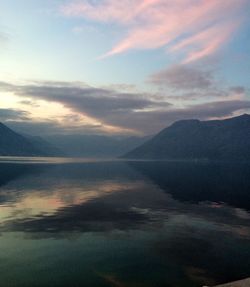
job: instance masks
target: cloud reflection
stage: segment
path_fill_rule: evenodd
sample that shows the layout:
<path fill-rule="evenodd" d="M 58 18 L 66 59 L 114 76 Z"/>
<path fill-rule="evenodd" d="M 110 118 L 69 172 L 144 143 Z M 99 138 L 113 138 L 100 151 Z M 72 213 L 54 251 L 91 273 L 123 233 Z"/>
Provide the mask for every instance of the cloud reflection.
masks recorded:
<path fill-rule="evenodd" d="M 144 281 L 138 278 L 150 276 L 147 282 L 154 279 L 155 269 L 158 276 L 161 269 L 164 275 L 167 270 L 178 270 L 178 277 L 174 271 L 167 274 L 170 286 L 186 286 L 187 282 L 194 282 L 198 285 L 210 284 L 247 277 L 250 257 L 246 250 L 250 249 L 250 215 L 247 209 L 247 203 L 249 182 L 246 176 L 248 169 L 237 165 L 233 166 L 199 163 L 109 162 L 88 163 L 44 165 L 34 164 L 29 169 L 27 165 L 13 164 L 8 167 L 7 180 L 2 182 L 0 193 L 2 197 L 0 208 L 1 219 L 0 232 L 4 234 L 15 234 L 21 242 L 28 240 L 37 240 L 38 245 L 45 239 L 56 239 L 59 245 L 66 239 L 83 240 L 89 236 L 100 245 L 114 240 L 114 245 L 120 251 L 115 262 L 107 262 L 108 267 L 112 266 L 112 272 L 100 267 L 96 272 L 103 275 L 102 280 L 116 286 L 138 286 L 139 281 L 142 287 Z M 142 272 L 129 277 L 134 266 Z M 122 252 L 119 248 L 118 241 L 126 246 Z M 233 179 L 229 180 L 232 171 L 234 175 Z M 145 276 L 145 271 L 149 268 L 150 272 Z M 159 282 L 167 279 L 158 278 Z M 217 262 L 216 266 L 210 262 Z"/>

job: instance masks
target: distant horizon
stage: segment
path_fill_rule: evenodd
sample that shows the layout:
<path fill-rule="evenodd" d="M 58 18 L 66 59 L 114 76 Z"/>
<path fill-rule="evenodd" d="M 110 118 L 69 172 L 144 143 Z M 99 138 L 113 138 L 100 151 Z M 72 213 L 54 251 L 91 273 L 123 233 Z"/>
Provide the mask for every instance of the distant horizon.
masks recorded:
<path fill-rule="evenodd" d="M 49 137 L 58 136 L 58 137 L 63 136 L 68 137 L 66 136 L 73 137 L 83 136 L 96 137 L 108 137 L 120 139 L 125 138 L 136 137 L 143 138 L 152 137 L 157 134 L 161 132 L 163 130 L 178 122 L 187 121 L 211 122 L 214 121 L 221 121 L 239 118 L 246 116 L 250 117 L 250 114 L 246 113 L 242 113 L 242 114 L 235 116 L 227 117 L 222 119 L 218 119 L 214 120 L 215 119 L 205 120 L 201 120 L 193 118 L 189 118 L 177 120 L 154 134 L 142 135 L 121 134 L 117 134 L 97 133 L 55 133 L 44 135 L 42 135 L 42 137 L 49 138 Z M 1 124 L 14 131 L 18 133 L 19 133 L 19 131 L 11 128 L 12 127 L 8 126 L 8 122 L 6 123 L 0 122 L 0 126 Z M 28 134 L 23 133 L 24 137 L 25 135 L 38 136 L 40 135 L 34 134 Z"/>

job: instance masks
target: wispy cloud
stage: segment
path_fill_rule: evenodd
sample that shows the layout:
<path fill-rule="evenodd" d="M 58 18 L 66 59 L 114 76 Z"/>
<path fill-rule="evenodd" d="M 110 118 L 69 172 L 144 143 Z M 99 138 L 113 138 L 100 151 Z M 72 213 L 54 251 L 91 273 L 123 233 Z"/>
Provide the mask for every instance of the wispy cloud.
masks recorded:
<path fill-rule="evenodd" d="M 2 51 L 6 50 L 11 39 L 10 35 L 8 31 L 8 28 L 5 27 L 0 24 L 0 50 Z"/>
<path fill-rule="evenodd" d="M 198 68 L 185 65 L 176 65 L 158 72 L 154 74 L 150 77 L 149 82 L 160 86 L 164 86 L 175 89 L 183 91 L 184 90 L 194 90 L 207 89 L 213 87 L 213 76 L 212 71 L 208 69 L 204 70 Z"/>
<path fill-rule="evenodd" d="M 127 30 L 126 35 L 108 52 L 103 57 L 111 56 L 117 54 L 133 49 L 153 49 L 165 47 L 168 53 L 181 52 L 184 56 L 183 63 L 191 62 L 212 54 L 231 38 L 233 32 L 237 30 L 243 17 L 245 6 L 250 3 L 246 0 L 229 0 L 225 1 L 217 0 L 177 0 L 173 1 L 159 0 L 140 0 L 136 1 L 126 0 L 121 1 L 111 0 L 91 1 L 83 0 L 69 2 L 60 8 L 64 15 L 74 17 L 83 17 L 97 22 L 108 23 L 113 23 L 123 27 Z"/>
<path fill-rule="evenodd" d="M 6 42 L 8 38 L 7 37 L 5 34 L 1 33 L 0 34 L 0 44 L 2 44 Z"/>
<path fill-rule="evenodd" d="M 250 110 L 250 101 L 238 96 L 234 98 L 230 97 L 231 93 L 244 94 L 244 87 L 234 87 L 229 90 L 221 91 L 217 91 L 216 95 L 209 101 L 197 104 L 187 104 L 181 107 L 175 104 L 177 102 L 169 102 L 167 98 L 164 100 L 152 94 L 134 93 L 123 93 L 116 90 L 101 88 L 90 87 L 80 83 L 54 82 L 44 82 L 22 85 L 17 85 L 0 82 L 0 90 L 6 91 L 12 91 L 15 95 L 25 99 L 40 100 L 59 103 L 68 108 L 74 113 L 90 117 L 94 120 L 98 120 L 103 127 L 108 126 L 119 127 L 121 131 L 128 132 L 128 130 L 136 132 L 142 132 L 148 134 L 154 133 L 167 126 L 177 120 L 190 118 L 207 119 L 213 118 L 228 117 L 241 112 Z M 204 82 L 205 86 L 211 84 Z M 196 79 L 194 74 L 194 84 Z M 203 75 L 205 80 L 207 75 Z"/>
<path fill-rule="evenodd" d="M 17 109 L 6 109 L 0 108 L 0 120 L 3 121 L 21 120 L 28 120 L 29 118 L 29 113 L 26 111 L 21 110 Z"/>
<path fill-rule="evenodd" d="M 171 95 L 168 99 L 185 101 L 198 100 L 202 102 L 214 100 L 227 101 L 234 100 L 243 100 L 247 99 L 248 91 L 245 87 L 241 86 L 230 87 L 226 87 L 225 83 L 222 80 L 218 81 L 215 67 L 209 66 L 208 65 L 204 67 L 199 65 L 182 64 L 171 66 L 153 74 L 149 77 L 148 82 L 158 88 L 160 93 L 166 95 Z"/>

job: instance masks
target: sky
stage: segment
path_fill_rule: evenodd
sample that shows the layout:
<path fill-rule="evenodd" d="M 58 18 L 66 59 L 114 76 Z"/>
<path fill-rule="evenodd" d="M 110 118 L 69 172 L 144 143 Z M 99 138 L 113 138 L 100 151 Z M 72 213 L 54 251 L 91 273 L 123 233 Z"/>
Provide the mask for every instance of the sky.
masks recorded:
<path fill-rule="evenodd" d="M 19 132 L 35 135 L 62 134 L 73 134 L 143 135 L 154 134 L 178 120 L 195 118 L 202 120 L 222 119 L 250 112 L 250 0 L 61 0 L 0 0 L 0 121 Z"/>

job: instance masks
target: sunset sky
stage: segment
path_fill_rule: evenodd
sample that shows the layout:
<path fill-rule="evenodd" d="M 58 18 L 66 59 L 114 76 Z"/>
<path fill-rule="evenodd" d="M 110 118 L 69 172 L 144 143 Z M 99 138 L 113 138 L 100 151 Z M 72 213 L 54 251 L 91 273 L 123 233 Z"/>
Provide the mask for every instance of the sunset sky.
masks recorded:
<path fill-rule="evenodd" d="M 153 134 L 177 120 L 195 118 L 203 120 L 224 118 L 250 112 L 250 0 L 78 0 L 0 0 L 0 121 L 20 132 L 41 135 L 57 133 L 126 134 Z"/>

